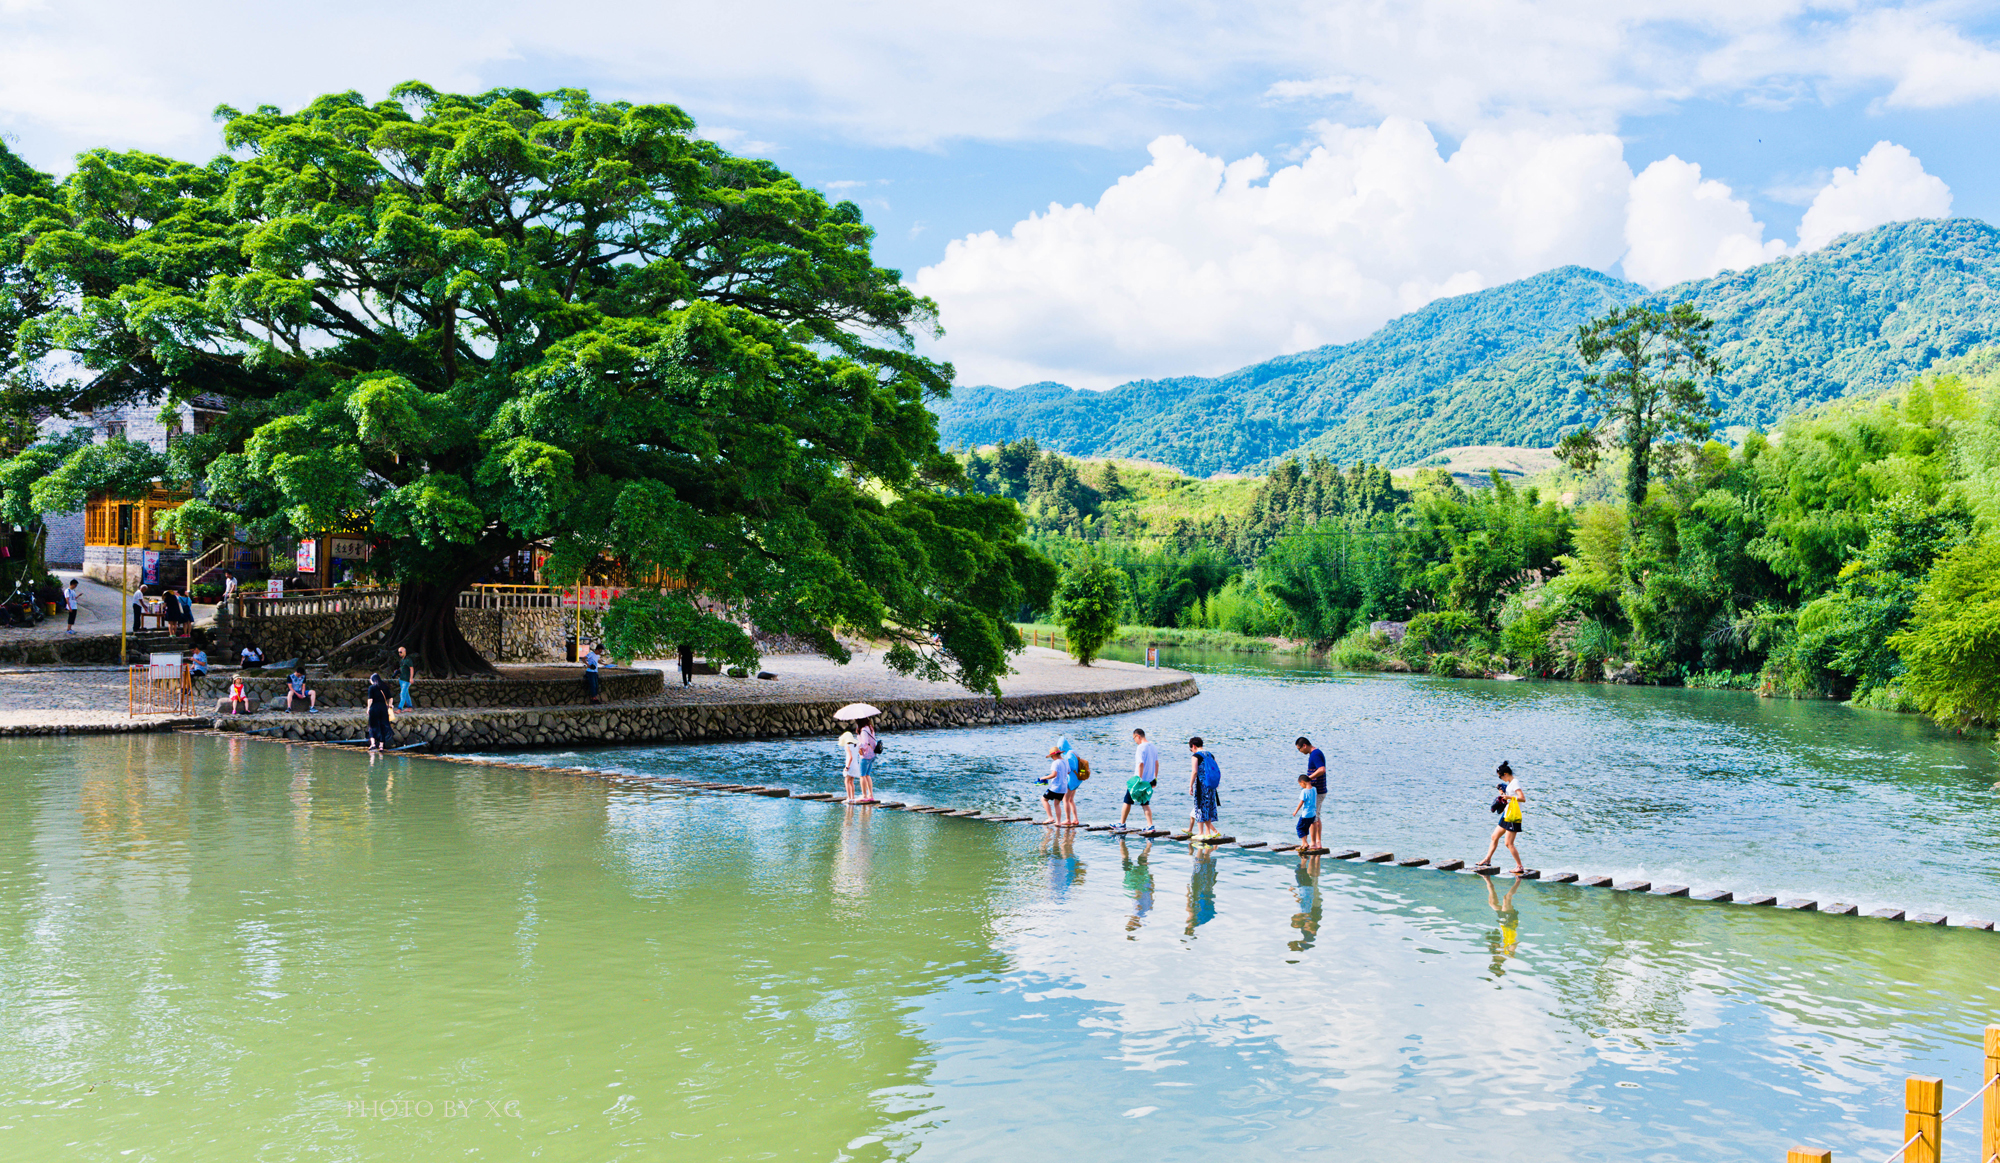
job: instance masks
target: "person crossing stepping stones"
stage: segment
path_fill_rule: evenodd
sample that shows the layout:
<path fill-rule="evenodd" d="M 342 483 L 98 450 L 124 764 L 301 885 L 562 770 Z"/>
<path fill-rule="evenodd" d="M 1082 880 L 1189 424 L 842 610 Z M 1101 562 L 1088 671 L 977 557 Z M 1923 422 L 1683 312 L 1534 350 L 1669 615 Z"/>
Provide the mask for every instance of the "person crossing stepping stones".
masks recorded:
<path fill-rule="evenodd" d="M 1129 815 L 1135 804 L 1143 809 L 1147 831 L 1154 830 L 1151 802 L 1153 791 L 1157 786 L 1159 761 L 1157 747 L 1147 738 L 1143 729 L 1134 728 L 1132 735 L 1135 746 L 1135 764 L 1133 776 L 1128 780 L 1117 831 L 1129 831 Z"/>
<path fill-rule="evenodd" d="M 1479 864 L 1484 866 L 1489 864 L 1498 846 L 1503 840 L 1514 861 L 1516 875 L 1526 871 L 1517 846 L 1517 837 L 1523 829 L 1525 788 L 1504 759 L 1495 771 L 1500 783 L 1491 809 L 1501 815 L 1489 840 L 1489 846 Z"/>
<path fill-rule="evenodd" d="M 1218 761 L 1205 747 L 1203 738 L 1191 737 L 1188 744 L 1192 762 L 1189 790 L 1194 803 L 1190 819 L 1189 832 L 1192 839 L 1199 840 L 1220 835 L 1219 820 L 1219 791 L 1221 773 Z"/>
<path fill-rule="evenodd" d="M 1293 814 L 1296 818 L 1296 832 L 1301 844 L 1301 850 L 1322 851 L 1319 814 L 1320 810 L 1319 794 L 1310 774 L 1301 774 L 1298 778 L 1300 793 Z"/>

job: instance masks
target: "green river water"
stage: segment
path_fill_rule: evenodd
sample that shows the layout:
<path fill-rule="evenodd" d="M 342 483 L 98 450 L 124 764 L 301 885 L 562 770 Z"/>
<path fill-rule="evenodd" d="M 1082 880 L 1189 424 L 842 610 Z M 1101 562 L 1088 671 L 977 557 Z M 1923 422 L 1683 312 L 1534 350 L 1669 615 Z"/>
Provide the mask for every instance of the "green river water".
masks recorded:
<path fill-rule="evenodd" d="M 1977 1080 L 1980 1027 L 2000 1019 L 2000 934 L 1759 909 L 1234 851 L 1202 855 L 1173 844 L 547 774 L 198 737 L 8 740 L 0 814 L 0 1160 L 608 1160 L 1188 1158 L 1778 1160 L 1795 1141 L 1877 1159 L 1899 1144 L 1901 1076 L 1942 1074 L 1953 1106 Z M 1133 723 L 1168 741 L 1204 730 L 1225 762 L 1224 820 L 1240 835 L 1285 835 L 1297 732 L 1325 744 L 1344 790 L 1328 838 L 1431 856 L 1476 855 L 1485 838 L 1486 772 L 1505 753 L 1534 795 L 1525 847 L 1533 864 L 2000 915 L 2000 837 L 1991 742 L 1953 739 L 1906 718 L 1727 694 L 1436 682 L 1206 660 L 1199 698 L 1130 717 L 892 738 L 883 796 L 977 807 L 1028 806 L 1035 752 L 1066 731 L 1108 776 L 1086 787 L 1085 818 L 1111 818 Z M 570 752 L 559 760 L 639 776 L 664 773 L 832 788 L 837 762 L 826 740 Z M 1162 780 L 1162 816 L 1186 811 Z"/>

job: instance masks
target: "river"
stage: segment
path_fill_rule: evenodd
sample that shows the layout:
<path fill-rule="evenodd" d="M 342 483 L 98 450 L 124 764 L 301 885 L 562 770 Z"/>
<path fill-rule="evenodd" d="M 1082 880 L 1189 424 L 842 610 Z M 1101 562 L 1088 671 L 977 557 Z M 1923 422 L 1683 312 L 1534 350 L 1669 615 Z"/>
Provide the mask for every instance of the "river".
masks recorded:
<path fill-rule="evenodd" d="M 1902 1075 L 1942 1074 L 1953 1106 L 1977 1080 L 1979 1028 L 2000 1018 L 2000 935 L 1257 854 L 799 802 L 697 794 L 555 775 L 190 736 L 6 741 L 9 777 L 0 783 L 0 1139 L 6 1158 L 237 1159 L 1017 1159 L 1062 1151 L 1102 1159 L 1189 1159 L 1231 1149 L 1261 1157 L 1775 1160 L 1795 1141 L 1880 1157 L 1899 1144 Z M 1135 723 L 1158 738 L 1177 778 L 1186 735 L 1207 736 L 1225 764 L 1224 821 L 1237 836 L 1287 836 L 1300 733 L 1326 748 L 1339 792 L 1328 840 L 1440 858 L 1483 851 L 1492 764 L 1509 758 L 1531 790 L 1524 849 L 1533 865 L 1963 914 L 2000 915 L 1993 748 L 1899 716 L 1728 693 L 1428 680 L 1182 656 L 1204 685 L 1197 699 L 1124 718 L 892 736 L 882 793 L 924 803 L 1029 808 L 1042 749 L 1065 731 L 1104 773 L 1084 790 L 1085 818 L 1112 815 Z M 831 788 L 836 761 L 827 740 L 575 752 L 565 763 Z M 1163 779 L 1162 815 L 1185 812 Z"/>

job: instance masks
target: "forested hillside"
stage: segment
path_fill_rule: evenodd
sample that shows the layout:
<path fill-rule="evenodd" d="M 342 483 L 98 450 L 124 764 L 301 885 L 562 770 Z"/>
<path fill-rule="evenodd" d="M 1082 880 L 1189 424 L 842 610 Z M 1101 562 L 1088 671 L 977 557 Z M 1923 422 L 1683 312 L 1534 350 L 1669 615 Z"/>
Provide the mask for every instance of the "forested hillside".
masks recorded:
<path fill-rule="evenodd" d="M 1837 398 L 1886 390 L 1945 359 L 2000 340 L 2000 230 L 1975 219 L 1908 221 L 1845 237 L 1822 250 L 1648 294 L 1642 288 L 1583 268 L 1568 267 L 1470 295 L 1439 301 L 1392 322 L 1367 339 L 1273 359 L 1223 376 L 1133 382 L 1107 392 L 1085 392 L 1045 383 L 1019 389 L 963 388 L 938 408 L 943 439 L 970 447 L 1033 436 L 1043 447 L 1076 455 L 1142 457 L 1198 474 L 1264 468 L 1288 454 L 1311 452 L 1337 462 L 1413 463 L 1445 447 L 1477 443 L 1545 447 L 1582 418 L 1581 374 L 1572 341 L 1575 326 L 1622 302 L 1689 300 L 1716 321 L 1714 341 L 1728 374 L 1713 387 L 1725 424 L 1768 426 L 1795 409 Z"/>

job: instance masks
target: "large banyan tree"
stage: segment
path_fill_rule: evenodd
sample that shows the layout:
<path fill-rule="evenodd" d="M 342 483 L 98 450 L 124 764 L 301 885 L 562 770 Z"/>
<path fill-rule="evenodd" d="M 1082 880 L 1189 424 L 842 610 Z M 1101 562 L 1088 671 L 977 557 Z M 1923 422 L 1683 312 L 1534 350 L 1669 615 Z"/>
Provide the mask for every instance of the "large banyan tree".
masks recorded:
<path fill-rule="evenodd" d="M 948 392 L 952 370 L 913 351 L 913 333 L 934 325 L 934 306 L 870 260 L 871 232 L 852 203 L 833 204 L 768 162 L 731 156 L 673 106 L 597 102 L 579 90 L 451 95 L 413 82 L 372 105 L 355 93 L 324 96 L 298 112 L 220 110 L 227 153 L 200 167 L 141 153 L 88 152 L 55 189 L 29 189 L 0 200 L 0 272 L 19 311 L 6 371 L 12 402 L 68 412 L 130 399 L 222 396 L 230 406 L 218 428 L 174 443 L 165 472 L 200 493 L 173 517 L 182 533 L 216 535 L 236 525 L 271 543 L 364 521 L 378 541 L 372 568 L 401 589 L 385 652 L 405 645 L 434 676 L 491 671 L 457 627 L 456 596 L 510 553 L 547 543 L 558 578 L 610 558 L 635 577 L 674 582 L 622 598 L 605 621 L 614 654 L 692 645 L 715 659 L 755 660 L 735 618 L 806 640 L 842 660 L 840 630 L 889 639 L 896 668 L 991 691 L 1020 642 L 1009 616 L 1047 597 L 1054 569 L 1020 542 L 1021 519 L 1011 502 L 963 493 L 926 404 Z M 37 487 L 37 498 L 68 502 L 116 451 L 109 442 L 75 453 Z M 716 618 L 693 595 L 731 611 Z"/>

